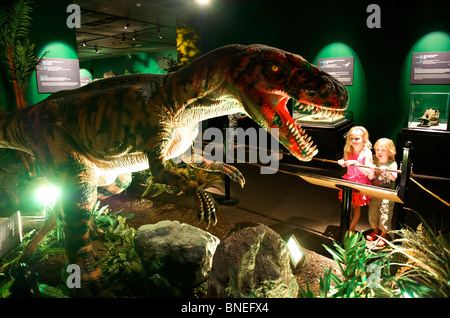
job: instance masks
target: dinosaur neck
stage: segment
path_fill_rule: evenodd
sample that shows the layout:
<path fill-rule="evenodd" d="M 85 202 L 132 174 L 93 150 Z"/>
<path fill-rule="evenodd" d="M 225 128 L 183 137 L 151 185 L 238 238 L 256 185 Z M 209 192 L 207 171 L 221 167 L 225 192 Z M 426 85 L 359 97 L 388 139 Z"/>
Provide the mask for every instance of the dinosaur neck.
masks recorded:
<path fill-rule="evenodd" d="M 167 96 L 169 104 L 175 105 L 174 112 L 175 116 L 194 122 L 197 122 L 211 118 L 245 111 L 241 103 L 235 98 L 226 81 L 226 73 L 230 61 L 228 56 L 218 58 L 214 52 L 203 57 L 201 62 L 195 61 L 176 72 L 167 75 L 168 80 L 166 81 L 164 91 L 172 92 L 173 96 Z"/>

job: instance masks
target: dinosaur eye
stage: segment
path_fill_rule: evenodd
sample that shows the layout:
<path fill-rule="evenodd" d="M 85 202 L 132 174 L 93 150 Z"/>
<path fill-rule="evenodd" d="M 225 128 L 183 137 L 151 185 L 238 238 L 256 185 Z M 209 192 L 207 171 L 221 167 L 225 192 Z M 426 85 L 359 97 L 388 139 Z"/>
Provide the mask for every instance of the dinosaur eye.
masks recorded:
<path fill-rule="evenodd" d="M 272 78 L 277 79 L 283 76 L 283 71 L 281 67 L 277 64 L 270 64 L 269 66 L 268 64 L 268 68 L 267 75 L 268 75 Z"/>

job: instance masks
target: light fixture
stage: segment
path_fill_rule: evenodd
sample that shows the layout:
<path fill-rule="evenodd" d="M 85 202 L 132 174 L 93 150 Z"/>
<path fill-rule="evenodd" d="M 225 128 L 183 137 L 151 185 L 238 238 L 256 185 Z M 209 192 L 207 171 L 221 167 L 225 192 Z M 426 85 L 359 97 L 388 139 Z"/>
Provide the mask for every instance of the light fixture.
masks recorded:
<path fill-rule="evenodd" d="M 132 38 L 133 41 L 135 41 L 137 37 L 137 31 L 135 31 L 135 33 L 133 37 Z"/>
<path fill-rule="evenodd" d="M 122 44 L 125 40 L 125 34 L 123 34 L 122 38 L 119 42 L 119 44 Z"/>
<path fill-rule="evenodd" d="M 50 204 L 54 205 L 58 196 L 60 195 L 60 189 L 54 186 L 50 185 L 46 185 L 38 189 L 36 193 L 36 199 L 39 203 L 46 204 Z"/>
<path fill-rule="evenodd" d="M 127 22 L 124 27 L 124 29 L 128 29 L 129 25 L 130 26 L 128 22 Z"/>
<path fill-rule="evenodd" d="M 84 40 L 82 44 L 84 46 L 82 47 L 86 47 L 87 44 L 85 40 Z"/>
<path fill-rule="evenodd" d="M 196 0 L 197 3 L 201 5 L 205 5 L 209 4 L 210 0 Z"/>
<path fill-rule="evenodd" d="M 291 235 L 291 236 L 287 242 L 287 246 L 288 246 L 291 263 L 291 264 L 294 269 L 300 267 L 303 263 L 305 259 L 305 256 L 301 249 L 300 245 L 294 235 Z"/>
<path fill-rule="evenodd" d="M 99 51 L 97 47 L 97 45 L 95 45 L 95 51 L 98 55 Z"/>
<path fill-rule="evenodd" d="M 157 28 L 158 35 L 161 40 L 163 36 L 162 36 L 159 25 Z"/>

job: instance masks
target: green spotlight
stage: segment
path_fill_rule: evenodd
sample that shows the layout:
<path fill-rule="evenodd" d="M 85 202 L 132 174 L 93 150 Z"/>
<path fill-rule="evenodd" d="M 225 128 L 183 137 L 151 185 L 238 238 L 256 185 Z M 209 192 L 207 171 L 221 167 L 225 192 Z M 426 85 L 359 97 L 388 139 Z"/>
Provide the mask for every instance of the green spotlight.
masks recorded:
<path fill-rule="evenodd" d="M 36 195 L 36 199 L 39 203 L 52 206 L 55 204 L 56 200 L 60 193 L 60 189 L 54 186 L 50 185 L 46 185 L 42 187 L 37 190 Z"/>
<path fill-rule="evenodd" d="M 294 235 L 291 235 L 291 236 L 287 242 L 287 244 L 289 251 L 291 263 L 294 269 L 300 267 L 303 263 L 305 259 L 305 256 L 301 249 L 300 245 Z"/>

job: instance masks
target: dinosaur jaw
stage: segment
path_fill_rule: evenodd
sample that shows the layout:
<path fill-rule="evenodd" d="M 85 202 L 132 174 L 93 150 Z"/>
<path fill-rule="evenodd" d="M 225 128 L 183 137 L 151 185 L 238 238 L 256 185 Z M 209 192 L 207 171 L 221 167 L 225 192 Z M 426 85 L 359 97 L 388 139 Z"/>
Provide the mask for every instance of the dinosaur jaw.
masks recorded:
<path fill-rule="evenodd" d="M 294 121 L 287 108 L 287 103 L 291 97 L 283 92 L 278 91 L 276 92 L 267 92 L 264 97 L 264 102 L 261 108 L 263 116 L 270 131 L 273 131 L 274 128 L 278 129 L 279 135 L 277 136 L 281 144 L 293 155 L 298 159 L 302 161 L 310 161 L 318 152 L 310 137 L 306 134 L 304 129 L 302 129 L 300 124 Z M 301 100 L 296 102 L 295 104 L 306 109 L 311 109 L 313 113 L 338 114 L 340 115 L 345 110 L 337 107 L 328 107 L 321 105 L 305 102 Z"/>

